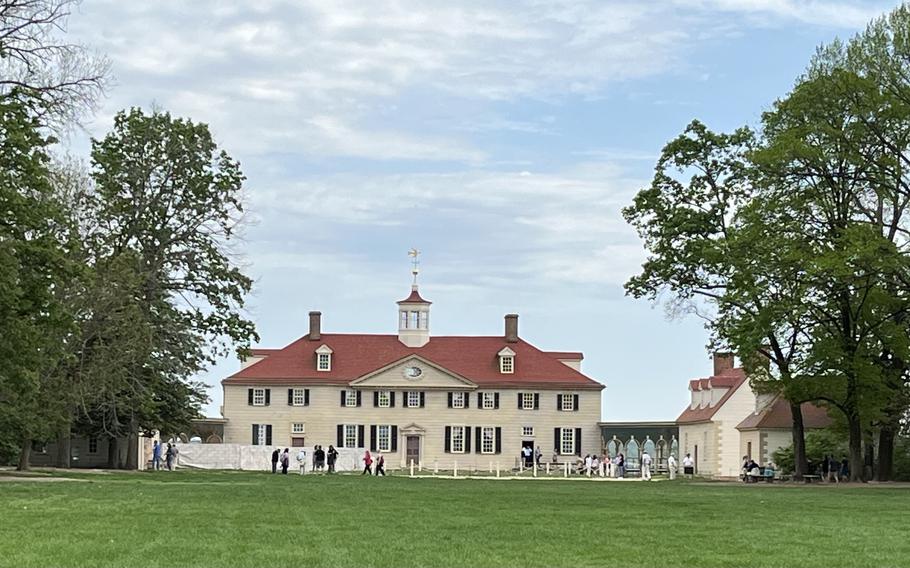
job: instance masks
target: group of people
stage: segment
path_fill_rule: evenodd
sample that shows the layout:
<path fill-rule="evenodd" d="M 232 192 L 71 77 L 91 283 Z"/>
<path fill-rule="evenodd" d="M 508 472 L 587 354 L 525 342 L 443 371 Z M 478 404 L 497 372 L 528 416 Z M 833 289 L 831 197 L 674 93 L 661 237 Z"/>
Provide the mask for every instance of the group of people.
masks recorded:
<path fill-rule="evenodd" d="M 838 483 L 842 480 L 847 481 L 850 477 L 849 461 L 845 455 L 840 461 L 832 455 L 825 454 L 820 466 L 820 476 L 822 480 Z M 813 463 L 809 460 L 808 468 L 810 473 L 814 471 Z"/>
<path fill-rule="evenodd" d="M 369 450 L 366 450 L 362 460 L 364 464 L 364 469 L 361 475 L 370 475 L 372 474 L 378 476 L 380 475 L 385 476 L 384 465 L 384 457 L 381 453 L 377 452 L 375 459 L 374 458 Z M 375 462 L 375 472 L 373 468 Z"/>
<path fill-rule="evenodd" d="M 170 443 L 167 443 L 164 455 L 165 466 L 168 471 L 173 471 L 176 467 L 179 454 L 178 448 Z M 157 471 L 162 469 L 162 444 L 160 444 L 158 440 L 155 440 L 153 444 L 152 453 L 152 469 Z"/>
<path fill-rule="evenodd" d="M 755 482 L 762 478 L 773 478 L 776 472 L 776 468 L 773 462 L 769 462 L 764 468 L 748 456 L 743 456 L 743 461 L 741 478 L 745 482 Z"/>
<path fill-rule="evenodd" d="M 533 448 L 530 446 L 524 446 L 521 451 L 521 458 L 526 468 L 532 468 L 536 462 L 537 468 L 541 468 L 541 461 L 543 454 L 539 446 Z M 554 451 L 554 459 L 556 455 Z"/>
<path fill-rule="evenodd" d="M 337 451 L 331 444 L 327 450 L 324 450 L 321 445 L 315 445 L 313 453 L 313 458 L 311 466 L 311 472 L 323 472 L 328 463 L 328 473 L 334 473 L 338 455 Z M 290 455 L 289 448 L 285 448 L 283 452 L 277 449 L 272 452 L 271 459 L 272 473 L 277 473 L 280 466 L 282 474 L 287 474 L 290 463 Z M 298 465 L 300 475 L 304 475 L 307 467 L 307 450 L 301 446 L 295 458 Z"/>

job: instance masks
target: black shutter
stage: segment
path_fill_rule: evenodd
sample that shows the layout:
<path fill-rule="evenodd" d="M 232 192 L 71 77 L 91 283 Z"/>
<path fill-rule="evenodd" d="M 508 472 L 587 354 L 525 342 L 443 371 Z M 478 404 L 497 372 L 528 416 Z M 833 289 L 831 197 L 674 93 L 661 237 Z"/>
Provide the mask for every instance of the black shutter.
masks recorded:
<path fill-rule="evenodd" d="M 534 408 L 535 410 L 539 410 L 539 401 L 540 397 L 539 393 L 535 393 L 534 396 Z"/>
<path fill-rule="evenodd" d="M 499 409 L 499 393 L 497 392 L 495 393 L 494 394 L 494 407 L 495 409 Z"/>
<path fill-rule="evenodd" d="M 265 389 L 265 405 L 268 406 L 270 405 L 270 393 L 271 389 Z"/>
<path fill-rule="evenodd" d="M 272 426 L 270 425 L 266 425 L 266 443 L 267 447 L 272 445 Z"/>
<path fill-rule="evenodd" d="M 453 406 L 453 393 L 448 391 L 447 396 L 447 402 L 448 408 L 452 408 Z"/>
<path fill-rule="evenodd" d="M 481 439 L 482 431 L 482 427 L 475 427 L 475 453 L 481 453 L 482 445 Z"/>
<path fill-rule="evenodd" d="M 374 390 L 373 395 L 373 401 L 374 407 L 378 407 L 379 405 L 379 392 Z"/>
<path fill-rule="evenodd" d="M 581 448 L 582 448 L 581 444 L 582 428 L 575 428 L 575 453 L 577 456 L 581 456 Z"/>
<path fill-rule="evenodd" d="M 574 412 L 579 410 L 579 396 L 580 395 L 576 394 L 572 396 L 574 396 L 573 407 Z"/>
<path fill-rule="evenodd" d="M 396 392 L 392 391 L 389 393 L 390 403 L 390 407 L 395 407 L 395 393 Z"/>
<path fill-rule="evenodd" d="M 346 392 L 345 390 L 341 390 L 341 395 L 340 404 L 342 407 L 346 406 Z"/>
<path fill-rule="evenodd" d="M 419 394 L 420 406 L 422 408 L 426 407 L 425 406 L 425 393 L 421 391 Z"/>
<path fill-rule="evenodd" d="M 562 394 L 558 394 L 557 397 L 557 410 L 560 411 L 562 410 L 562 399 L 563 395 Z"/>
<path fill-rule="evenodd" d="M 258 424 L 252 424 L 252 445 L 258 445 Z"/>
<path fill-rule="evenodd" d="M 445 429 L 444 450 L 445 453 L 451 453 L 451 427 L 446 425 Z"/>
<path fill-rule="evenodd" d="M 377 446 L 377 425 L 370 425 L 370 451 L 375 453 Z"/>
<path fill-rule="evenodd" d="M 365 427 L 364 425 L 358 425 L 358 442 L 357 447 L 364 447 Z"/>
<path fill-rule="evenodd" d="M 253 389 L 251 388 L 249 389 L 248 390 L 248 405 L 252 405 L 253 403 Z"/>
<path fill-rule="evenodd" d="M 483 406 L 483 393 L 479 392 L 477 394 L 477 408 L 482 410 Z"/>
<path fill-rule="evenodd" d="M 337 427 L 337 433 L 336 446 L 340 448 L 344 448 L 344 425 L 340 424 Z"/>
<path fill-rule="evenodd" d="M 397 437 L 398 439 L 398 429 L 397 425 L 391 425 L 391 452 L 397 452 L 398 442 Z"/>
<path fill-rule="evenodd" d="M 361 407 L 361 391 L 357 391 L 356 394 L 356 405 L 357 407 Z"/>
<path fill-rule="evenodd" d="M 293 393 L 294 389 L 288 389 L 288 400 L 287 404 L 290 406 L 294 405 L 293 404 Z"/>
<path fill-rule="evenodd" d="M 463 394 L 464 408 L 469 408 L 470 397 L 470 393 L 468 392 L 464 392 Z"/>
<path fill-rule="evenodd" d="M 558 454 L 562 454 L 561 441 L 560 432 L 560 428 L 554 428 L 554 451 Z"/>
<path fill-rule="evenodd" d="M 464 453 L 470 453 L 471 449 L 471 427 L 464 427 Z"/>
<path fill-rule="evenodd" d="M 522 408 L 522 403 L 523 393 L 519 392 L 517 395 L 518 402 L 517 403 L 517 407 L 520 411 Z"/>
<path fill-rule="evenodd" d="M 502 427 L 496 427 L 495 432 L 495 453 L 500 454 L 502 450 Z"/>
<path fill-rule="evenodd" d="M 304 406 L 308 406 L 310 401 L 309 400 L 309 396 L 310 392 L 309 389 L 305 389 L 304 392 Z"/>

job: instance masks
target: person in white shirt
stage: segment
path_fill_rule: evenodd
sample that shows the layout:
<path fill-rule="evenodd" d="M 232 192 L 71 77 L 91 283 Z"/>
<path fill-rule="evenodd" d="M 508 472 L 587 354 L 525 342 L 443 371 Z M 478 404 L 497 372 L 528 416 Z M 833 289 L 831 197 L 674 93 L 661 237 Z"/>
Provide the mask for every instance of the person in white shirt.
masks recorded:
<path fill-rule="evenodd" d="M 668 458 L 667 467 L 668 465 L 669 480 L 675 480 L 676 476 L 677 463 L 675 457 L 671 454 Z"/>
<path fill-rule="evenodd" d="M 589 453 L 588 455 L 585 456 L 584 461 L 585 472 L 588 477 L 591 477 L 592 459 Z"/>
<path fill-rule="evenodd" d="M 682 461 L 685 477 L 692 478 L 694 474 L 694 461 L 688 452 L 683 459 Z"/>
<path fill-rule="evenodd" d="M 296 456 L 296 460 L 298 463 L 300 476 L 305 474 L 306 467 L 307 453 L 305 449 L 301 447 Z"/>
<path fill-rule="evenodd" d="M 641 462 L 641 474 L 643 480 L 651 480 L 651 468 L 652 458 L 646 451 L 642 453 Z"/>
<path fill-rule="evenodd" d="M 599 461 L 599 470 L 598 474 L 600 477 L 604 477 L 606 472 L 607 464 L 609 464 L 609 460 L 607 456 L 603 454 Z"/>
<path fill-rule="evenodd" d="M 591 466 L 592 474 L 596 475 L 599 470 L 600 466 L 599 458 L 595 455 L 593 455 L 592 458 L 591 462 Z"/>

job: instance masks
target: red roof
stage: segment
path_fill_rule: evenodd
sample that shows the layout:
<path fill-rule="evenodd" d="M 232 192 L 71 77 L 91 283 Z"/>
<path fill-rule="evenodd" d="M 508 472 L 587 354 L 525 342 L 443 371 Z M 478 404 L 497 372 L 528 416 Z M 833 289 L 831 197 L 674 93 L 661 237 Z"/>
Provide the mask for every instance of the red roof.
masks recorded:
<path fill-rule="evenodd" d="M 741 430 L 758 429 L 792 429 L 793 420 L 789 402 L 779 396 L 774 402 L 760 412 L 751 414 L 736 427 Z M 832 425 L 832 420 L 829 416 L 826 408 L 807 402 L 801 405 L 804 427 L 810 429 L 824 428 Z"/>
<path fill-rule="evenodd" d="M 268 348 L 254 348 L 250 350 L 251 356 L 267 356 L 271 355 L 280 351 L 280 349 Z"/>
<path fill-rule="evenodd" d="M 396 335 L 337 334 L 322 334 L 320 340 L 310 341 L 306 336 L 273 353 L 269 357 L 234 374 L 222 382 L 230 384 L 282 384 L 302 382 L 317 384 L 345 384 L 414 354 L 481 386 L 592 389 L 603 389 L 604 385 L 562 363 L 555 357 L 520 339 L 515 343 L 507 343 L 503 337 L 434 337 L 423 347 L 409 347 L 400 342 Z M 501 374 L 497 355 L 506 345 L 516 353 L 514 374 Z M 317 371 L 315 350 L 325 344 L 333 350 L 331 371 Z"/>
<path fill-rule="evenodd" d="M 547 351 L 546 354 L 561 360 L 584 360 L 583 352 L 567 352 L 551 351 Z"/>
<path fill-rule="evenodd" d="M 414 286 L 409 296 L 403 300 L 397 302 L 397 304 L 419 303 L 424 304 L 429 304 L 433 303 L 423 299 L 419 294 L 418 290 Z"/>
<path fill-rule="evenodd" d="M 676 420 L 677 423 L 696 423 L 710 420 L 714 415 L 742 384 L 746 383 L 746 377 L 742 368 L 724 370 L 721 374 L 706 378 L 692 380 L 689 385 L 691 390 L 706 390 L 717 387 L 728 389 L 715 405 L 698 408 L 687 407 Z"/>

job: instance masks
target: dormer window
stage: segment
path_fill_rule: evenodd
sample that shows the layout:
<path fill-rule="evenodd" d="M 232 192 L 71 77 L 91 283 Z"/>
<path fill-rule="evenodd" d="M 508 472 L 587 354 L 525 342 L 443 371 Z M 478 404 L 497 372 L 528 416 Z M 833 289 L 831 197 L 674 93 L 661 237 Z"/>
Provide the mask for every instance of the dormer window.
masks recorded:
<path fill-rule="evenodd" d="M 332 357 L 333 352 L 331 348 L 326 345 L 323 345 L 316 350 L 317 360 L 316 365 L 317 371 L 326 372 L 331 371 Z"/>
<path fill-rule="evenodd" d="M 500 370 L 501 374 L 514 374 L 515 358 L 515 352 L 510 349 L 511 348 L 506 347 L 498 353 Z"/>

